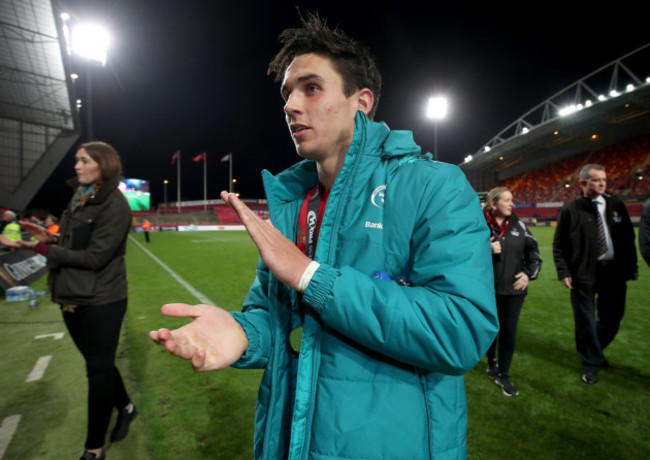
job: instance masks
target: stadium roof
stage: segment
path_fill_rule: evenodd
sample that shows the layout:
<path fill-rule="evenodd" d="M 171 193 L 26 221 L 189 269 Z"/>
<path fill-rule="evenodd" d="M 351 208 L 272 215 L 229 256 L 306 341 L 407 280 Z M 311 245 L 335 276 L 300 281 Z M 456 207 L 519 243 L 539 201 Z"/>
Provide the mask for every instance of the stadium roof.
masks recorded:
<path fill-rule="evenodd" d="M 73 96 L 72 81 L 66 69 L 68 56 L 65 47 L 62 25 L 49 0 L 3 0 L 0 5 L 0 206 L 23 210 L 80 135 L 77 111 Z"/>
<path fill-rule="evenodd" d="M 551 97 L 516 120 L 460 166 L 476 190 L 486 190 L 499 181 L 579 153 L 596 150 L 615 143 L 650 133 L 650 43 L 593 72 Z"/>

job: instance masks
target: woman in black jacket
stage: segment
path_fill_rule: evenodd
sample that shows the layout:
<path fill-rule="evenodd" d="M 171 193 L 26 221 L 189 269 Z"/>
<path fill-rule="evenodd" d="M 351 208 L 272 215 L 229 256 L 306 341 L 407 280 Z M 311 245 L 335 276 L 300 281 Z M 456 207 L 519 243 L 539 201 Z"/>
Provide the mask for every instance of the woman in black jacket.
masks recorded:
<path fill-rule="evenodd" d="M 91 142 L 79 146 L 75 158 L 76 177 L 68 182 L 74 189 L 74 194 L 62 217 L 58 237 L 40 226 L 22 222 L 23 227 L 36 238 L 39 242 L 25 242 L 23 246 L 30 247 L 47 258 L 49 273 L 48 282 L 53 301 L 61 306 L 64 321 L 73 340 L 85 359 L 88 382 L 88 419 L 85 449 L 82 460 L 104 459 L 104 443 L 113 408 L 117 409 L 119 413 L 116 425 L 111 434 L 111 442 L 119 441 L 127 435 L 129 425 L 137 413 L 128 395 L 119 372 L 114 363 L 122 322 L 127 306 L 127 286 L 125 258 L 126 240 L 131 224 L 131 212 L 127 201 L 118 188 L 122 170 L 120 158 L 114 148 L 104 142 Z"/>
<path fill-rule="evenodd" d="M 509 371 L 515 349 L 517 324 L 527 291 L 528 282 L 537 278 L 542 261 L 535 238 L 513 212 L 513 195 L 506 187 L 497 187 L 488 192 L 484 208 L 486 220 L 491 232 L 491 243 L 495 283 L 496 300 L 500 329 L 496 339 L 487 352 L 488 365 L 487 373 L 502 389 L 503 394 L 507 396 L 517 396 L 518 392 L 515 386 L 510 382 Z"/>

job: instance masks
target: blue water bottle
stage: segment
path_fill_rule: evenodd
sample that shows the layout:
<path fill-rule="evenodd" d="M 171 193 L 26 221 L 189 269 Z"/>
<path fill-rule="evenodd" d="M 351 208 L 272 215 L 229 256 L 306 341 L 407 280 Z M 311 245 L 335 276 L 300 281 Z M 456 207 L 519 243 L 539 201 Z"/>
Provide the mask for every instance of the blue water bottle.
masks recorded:
<path fill-rule="evenodd" d="M 391 277 L 385 273 L 380 271 L 376 271 L 372 276 L 372 278 L 376 279 L 387 280 L 391 280 Z"/>

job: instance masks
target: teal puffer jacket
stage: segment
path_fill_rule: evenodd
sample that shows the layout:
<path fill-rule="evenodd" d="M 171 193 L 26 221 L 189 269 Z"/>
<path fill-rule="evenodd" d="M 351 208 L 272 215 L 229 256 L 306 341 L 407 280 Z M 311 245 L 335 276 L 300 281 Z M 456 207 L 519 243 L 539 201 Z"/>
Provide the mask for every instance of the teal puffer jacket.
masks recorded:
<path fill-rule="evenodd" d="M 390 131 L 384 123 L 370 122 L 360 111 L 356 119 L 354 138 L 343 167 L 332 188 L 320 230 L 315 260 L 321 263 L 302 298 L 307 307 L 299 355 L 290 346 L 289 335 L 302 324 L 297 293 L 278 281 L 260 259 L 256 278 L 240 312 L 232 313 L 247 332 L 250 347 L 234 367 L 265 369 L 257 401 L 255 431 L 255 457 L 265 459 L 457 459 L 466 457 L 467 415 L 463 374 L 476 365 L 492 342 L 498 330 L 489 237 L 477 196 L 458 167 L 431 161 L 429 156 L 422 156 L 409 131 Z M 272 223 L 286 236 L 295 241 L 298 211 L 307 191 L 317 183 L 315 162 L 304 160 L 275 177 L 263 172 Z M 377 271 L 410 280 L 413 287 L 371 277 Z"/>

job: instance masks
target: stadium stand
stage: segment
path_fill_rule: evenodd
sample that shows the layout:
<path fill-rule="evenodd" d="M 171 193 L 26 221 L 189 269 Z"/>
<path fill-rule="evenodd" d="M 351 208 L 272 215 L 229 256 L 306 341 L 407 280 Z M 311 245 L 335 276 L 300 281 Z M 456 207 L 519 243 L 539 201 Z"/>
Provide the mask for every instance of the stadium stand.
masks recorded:
<path fill-rule="evenodd" d="M 578 183 L 580 169 L 587 163 L 597 163 L 605 166 L 608 176 L 608 191 L 621 196 L 627 200 L 641 200 L 649 193 L 650 185 L 648 174 L 650 162 L 650 136 L 644 136 L 632 140 L 612 145 L 594 152 L 584 152 L 548 165 L 519 174 L 498 182 L 496 186 L 505 186 L 512 190 L 519 205 L 530 205 L 540 203 L 563 203 L 574 199 L 579 190 Z"/>
<path fill-rule="evenodd" d="M 69 55 L 63 51 L 63 25 L 50 0 L 2 0 L 0 5 L 0 93 L 2 101 L 0 107 L 0 203 L 8 208 L 23 211 L 45 181 L 78 139 L 81 131 L 78 110 L 74 102 L 73 81 L 71 76 Z"/>
<path fill-rule="evenodd" d="M 560 91 L 526 113 L 495 136 L 473 155 L 468 155 L 463 164 L 459 165 L 478 194 L 483 197 L 491 187 L 500 185 L 509 187 L 513 192 L 517 206 L 516 213 L 525 221 L 554 221 L 563 203 L 573 200 L 581 192 L 578 183 L 581 166 L 590 163 L 602 164 L 607 170 L 609 192 L 620 195 L 626 204 L 634 223 L 638 221 L 642 204 L 650 192 L 650 48 L 648 43 L 589 74 Z"/>

